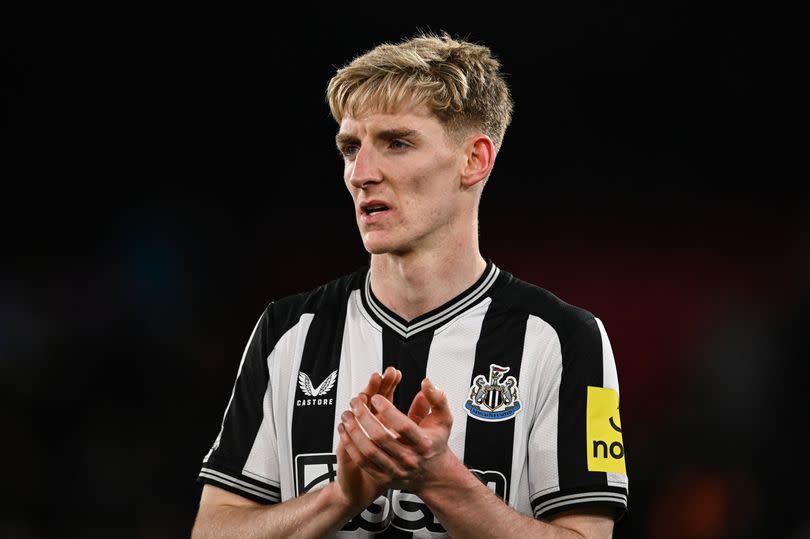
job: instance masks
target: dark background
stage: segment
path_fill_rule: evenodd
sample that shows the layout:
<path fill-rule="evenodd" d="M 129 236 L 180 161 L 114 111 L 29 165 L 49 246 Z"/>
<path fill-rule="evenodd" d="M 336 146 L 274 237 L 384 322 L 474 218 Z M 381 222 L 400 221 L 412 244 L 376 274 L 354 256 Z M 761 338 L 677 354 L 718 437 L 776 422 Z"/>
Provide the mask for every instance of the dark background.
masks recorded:
<path fill-rule="evenodd" d="M 417 15 L 415 5 L 303 7 L 285 13 L 215 8 L 18 9 L 3 16 L 3 162 L 0 285 L 0 457 L 5 464 L 0 485 L 0 537 L 188 537 L 200 494 L 195 474 L 217 431 L 244 345 L 256 318 L 269 300 L 308 289 L 366 263 L 333 139 L 336 128 L 324 100 L 326 83 L 337 67 L 376 44 L 412 36 L 418 29 L 447 32 L 489 45 L 501 60 L 516 101 L 515 115 L 481 204 L 481 249 L 501 267 L 593 312 L 604 321 L 617 356 L 632 510 L 617 527 L 616 538 L 808 537 L 810 522 L 800 494 L 809 479 L 800 435 L 810 409 L 802 393 L 808 374 L 810 311 L 808 189 L 780 166 L 769 102 L 769 30 L 763 8 L 736 4 L 727 9 L 669 3 L 637 8 L 580 3 L 568 8 L 455 7 L 445 14 Z"/>

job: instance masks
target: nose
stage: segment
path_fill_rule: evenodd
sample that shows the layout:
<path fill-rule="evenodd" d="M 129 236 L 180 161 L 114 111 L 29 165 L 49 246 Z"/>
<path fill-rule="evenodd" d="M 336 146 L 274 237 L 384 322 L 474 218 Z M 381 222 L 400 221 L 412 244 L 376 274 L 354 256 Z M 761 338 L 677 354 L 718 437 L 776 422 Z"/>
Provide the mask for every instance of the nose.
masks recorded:
<path fill-rule="evenodd" d="M 381 179 L 381 174 L 379 169 L 377 155 L 374 148 L 366 145 L 360 147 L 355 156 L 354 160 L 347 163 L 347 173 L 349 181 L 353 187 L 360 189 L 364 188 L 370 183 L 378 183 Z"/>

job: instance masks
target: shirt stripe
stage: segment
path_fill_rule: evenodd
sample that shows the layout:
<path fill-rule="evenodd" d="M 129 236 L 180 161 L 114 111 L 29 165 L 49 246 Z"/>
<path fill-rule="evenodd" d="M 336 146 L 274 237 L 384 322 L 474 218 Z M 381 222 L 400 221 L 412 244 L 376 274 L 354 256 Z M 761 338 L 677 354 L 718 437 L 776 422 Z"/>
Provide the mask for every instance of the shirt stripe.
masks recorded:
<path fill-rule="evenodd" d="M 618 388 L 615 359 L 603 324 L 589 312 L 566 303 L 545 290 L 519 280 L 487 261 L 486 269 L 473 285 L 444 305 L 409 322 L 380 303 L 371 290 L 371 272 L 367 267 L 306 293 L 279 299 L 268 306 L 248 339 L 215 444 L 204 457 L 199 479 L 261 503 L 282 503 L 337 479 L 337 424 L 350 399 L 365 387 L 371 374 L 392 364 L 404 374 L 393 400 L 398 409 L 406 414 L 426 375 L 445 391 L 454 419 L 448 442 L 450 449 L 480 480 L 519 512 L 539 519 L 576 506 L 615 507 L 619 515 L 627 505 L 627 477 L 623 474 L 588 471 L 585 442 L 587 386 Z M 411 492 L 389 489 L 336 533 L 336 537 L 446 537 L 446 533 L 427 505 Z"/>

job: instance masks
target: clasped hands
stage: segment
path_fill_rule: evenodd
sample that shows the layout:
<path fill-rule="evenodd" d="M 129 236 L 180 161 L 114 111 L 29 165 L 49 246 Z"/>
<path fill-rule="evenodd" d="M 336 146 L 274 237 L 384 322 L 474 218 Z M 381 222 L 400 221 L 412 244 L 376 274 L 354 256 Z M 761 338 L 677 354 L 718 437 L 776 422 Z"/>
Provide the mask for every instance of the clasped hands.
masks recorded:
<path fill-rule="evenodd" d="M 337 427 L 340 439 L 337 447 L 338 469 L 338 483 L 343 494 L 352 505 L 363 509 L 388 488 L 405 489 L 416 494 L 439 479 L 448 459 L 455 458 L 447 444 L 453 420 L 445 393 L 439 389 L 426 377 L 422 382 L 420 390 L 414 398 L 407 415 L 399 411 L 392 402 L 394 392 L 401 379 L 401 372 L 389 366 L 382 376 L 378 373 L 373 373 L 365 389 L 350 400 L 351 410 L 344 411 Z"/>

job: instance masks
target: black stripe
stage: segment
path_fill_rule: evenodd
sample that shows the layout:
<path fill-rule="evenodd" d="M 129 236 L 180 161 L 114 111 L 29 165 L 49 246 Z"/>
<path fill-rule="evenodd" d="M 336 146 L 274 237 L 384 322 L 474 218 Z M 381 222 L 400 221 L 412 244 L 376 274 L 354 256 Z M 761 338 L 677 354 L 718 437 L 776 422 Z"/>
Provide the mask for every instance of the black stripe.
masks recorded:
<path fill-rule="evenodd" d="M 299 373 L 306 373 L 315 389 L 338 369 L 343 338 L 346 309 L 345 304 L 341 307 L 318 310 L 311 323 L 306 337 L 299 372 L 294 374 L 296 387 L 291 428 L 293 462 L 297 455 L 312 453 L 331 453 L 333 446 L 336 386 L 324 394 L 317 396 L 306 395 L 299 385 Z M 314 403 L 318 398 L 326 402 L 320 404 Z"/>
<path fill-rule="evenodd" d="M 420 390 L 422 381 L 426 375 L 426 371 L 429 351 L 433 336 L 432 331 L 421 333 L 409 339 L 404 339 L 386 325 L 383 325 L 382 344 L 383 370 L 389 366 L 393 366 L 402 372 L 402 379 L 394 394 L 394 403 L 399 410 L 407 414 L 414 397 Z M 404 527 L 410 523 L 404 522 L 398 522 L 399 517 L 394 512 L 391 525 L 383 532 L 375 537 L 386 538 L 396 538 L 400 539 L 413 537 L 413 533 L 395 527 L 398 525 Z M 423 503 L 421 508 L 426 519 L 432 522 L 433 518 L 430 509 Z"/>
<path fill-rule="evenodd" d="M 208 461 L 211 466 L 241 467 L 246 462 L 263 419 L 262 403 L 269 381 L 269 375 L 266 358 L 277 341 L 272 326 L 270 312 L 272 305 L 265 309 L 256 326 L 251 339 L 247 345 L 242 366 L 233 390 L 233 396 L 226 414 L 219 443 L 212 452 Z"/>
<path fill-rule="evenodd" d="M 483 375 L 488 381 L 490 377 L 490 366 L 494 364 L 510 368 L 501 381 L 505 381 L 510 376 L 514 376 L 520 389 L 520 381 L 519 377 L 528 317 L 528 313 L 511 311 L 495 296 L 484 318 L 476 348 L 475 362 L 470 383 L 471 387 L 476 376 Z M 506 420 L 494 422 L 483 421 L 468 415 L 464 417 L 466 423 L 464 462 L 468 468 L 483 472 L 492 471 L 500 472 L 506 480 L 504 499 L 508 501 L 511 484 L 512 459 L 515 421 L 514 416 Z"/>
<path fill-rule="evenodd" d="M 394 403 L 401 412 L 407 413 L 414 398 L 421 388 L 421 382 L 425 378 L 429 351 L 433 336 L 432 332 L 421 333 L 405 340 L 387 326 L 383 326 L 383 333 L 382 337 L 383 371 L 389 366 L 393 366 L 402 372 L 402 379 L 394 395 Z"/>
<path fill-rule="evenodd" d="M 596 320 L 591 318 L 570 334 L 560 336 L 562 355 L 562 371 L 559 395 L 558 428 L 558 465 L 560 490 L 564 491 L 584 485 L 590 485 L 607 484 L 607 476 L 605 472 L 588 472 L 586 438 L 587 386 L 603 387 L 603 377 L 602 340 Z"/>

